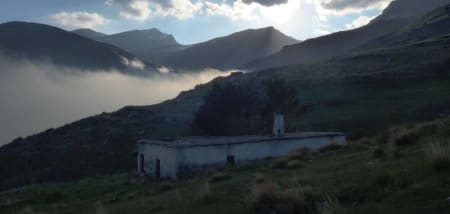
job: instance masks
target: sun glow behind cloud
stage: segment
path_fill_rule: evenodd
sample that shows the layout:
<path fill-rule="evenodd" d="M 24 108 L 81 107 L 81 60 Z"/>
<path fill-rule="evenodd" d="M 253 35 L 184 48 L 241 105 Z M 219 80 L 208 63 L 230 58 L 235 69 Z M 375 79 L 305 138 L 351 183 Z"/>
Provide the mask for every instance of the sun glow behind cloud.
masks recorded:
<path fill-rule="evenodd" d="M 199 42 L 249 28 L 258 28 L 272 26 L 291 36 L 301 40 L 354 27 L 359 27 L 361 23 L 366 23 L 367 19 L 378 15 L 393 0 L 265 0 L 98 0 L 102 9 L 96 10 L 79 8 L 75 11 L 67 9 L 65 20 L 57 19 L 54 15 L 49 17 L 52 24 L 57 24 L 61 27 L 72 29 L 76 26 L 92 27 L 97 30 L 107 33 L 115 33 L 129 30 L 156 27 L 167 33 L 173 34 L 181 43 L 188 44 Z M 89 10 L 91 15 L 96 15 L 96 19 L 85 19 L 78 14 L 86 14 Z M 58 11 L 52 14 L 58 14 L 63 12 Z M 99 16 L 105 20 L 99 21 Z"/>

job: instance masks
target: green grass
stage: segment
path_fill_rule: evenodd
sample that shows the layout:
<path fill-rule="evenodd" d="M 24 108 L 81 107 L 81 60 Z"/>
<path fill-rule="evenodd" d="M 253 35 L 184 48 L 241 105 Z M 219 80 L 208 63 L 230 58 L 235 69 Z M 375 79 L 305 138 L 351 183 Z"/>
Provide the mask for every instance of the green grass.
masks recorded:
<path fill-rule="evenodd" d="M 427 156 L 427 150 L 438 138 L 442 142 L 448 142 L 450 138 L 450 118 L 426 123 L 413 124 L 394 128 L 373 138 L 365 138 L 341 148 L 326 149 L 319 152 L 304 151 L 281 160 L 302 167 L 274 167 L 274 161 L 264 161 L 246 164 L 219 172 L 199 174 L 177 181 L 167 181 L 163 182 L 145 181 L 132 175 L 123 174 L 114 176 L 96 177 L 75 182 L 32 186 L 0 193 L 0 213 L 255 213 L 255 195 L 252 189 L 256 183 L 266 183 L 279 189 L 277 194 L 281 195 L 267 201 L 284 204 L 282 200 L 290 200 L 285 203 L 291 206 L 298 204 L 305 206 L 313 213 L 321 213 L 320 204 L 328 204 L 341 213 L 450 213 L 450 202 L 445 200 L 450 196 L 450 171 L 435 171 Z M 401 132 L 417 135 L 417 139 L 409 144 L 396 145 L 395 140 Z M 300 203 L 294 191 L 300 191 L 307 203 Z M 375 155 L 381 151 L 384 155 Z"/>

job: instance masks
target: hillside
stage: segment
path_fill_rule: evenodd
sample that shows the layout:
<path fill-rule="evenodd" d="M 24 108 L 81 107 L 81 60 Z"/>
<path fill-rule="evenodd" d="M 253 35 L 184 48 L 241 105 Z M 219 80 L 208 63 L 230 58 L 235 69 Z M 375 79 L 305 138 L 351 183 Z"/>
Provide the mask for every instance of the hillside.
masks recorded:
<path fill-rule="evenodd" d="M 72 31 L 74 33 L 81 36 L 92 39 L 96 40 L 96 39 L 101 37 L 106 36 L 106 34 L 95 31 L 91 29 L 87 29 L 86 28 L 82 29 L 79 29 Z"/>
<path fill-rule="evenodd" d="M 0 148 L 0 175 L 0 190 L 28 184 L 77 179 L 93 175 L 125 172 L 135 167 L 134 146 L 137 139 L 144 138 L 174 137 L 189 134 L 194 115 L 202 104 L 204 96 L 214 84 L 227 82 L 250 88 L 262 88 L 263 82 L 269 79 L 283 79 L 298 89 L 300 102 L 306 109 L 300 114 L 286 115 L 286 126 L 289 131 L 337 131 L 346 132 L 352 140 L 360 136 L 370 136 L 393 125 L 432 119 L 450 114 L 450 36 L 433 37 L 419 41 L 350 54 L 324 62 L 308 65 L 299 65 L 243 74 L 238 73 L 225 78 L 218 78 L 207 84 L 201 85 L 192 90 L 183 92 L 176 98 L 157 105 L 137 107 L 126 107 L 116 112 L 106 113 L 85 119 L 29 137 L 17 139 L 11 143 Z M 418 21 L 433 17 L 433 12 Z"/>
<path fill-rule="evenodd" d="M 353 55 L 337 60 L 311 66 L 291 67 L 242 75 L 236 74 L 227 78 L 219 78 L 208 84 L 197 87 L 193 90 L 182 93 L 176 98 L 157 105 L 140 107 L 127 107 L 116 112 L 96 116 L 25 138 L 20 138 L 11 143 L 0 148 L 0 174 L 5 175 L 0 178 L 0 187 L 5 188 L 27 184 L 76 179 L 96 174 L 107 174 L 127 171 L 135 167 L 134 146 L 137 139 L 187 135 L 195 113 L 202 103 L 203 97 L 212 85 L 218 82 L 230 82 L 248 87 L 260 87 L 261 82 L 267 79 L 282 78 L 298 88 L 300 100 L 307 108 L 301 115 L 287 115 L 287 130 L 314 131 L 344 131 L 352 138 L 363 135 L 370 135 L 384 129 L 390 125 L 436 118 L 440 115 L 450 114 L 450 85 L 449 78 L 450 38 L 410 45 L 380 50 L 359 55 Z"/>
<path fill-rule="evenodd" d="M 285 214 L 296 210 L 302 213 L 395 213 L 399 214 L 450 213 L 450 172 L 450 154 L 448 149 L 442 165 L 437 163 L 440 156 L 431 149 L 436 147 L 437 139 L 448 139 L 450 135 L 450 118 L 438 120 L 396 127 L 371 138 L 362 138 L 343 147 L 330 146 L 322 149 L 318 152 L 302 151 L 283 159 L 269 160 L 202 174 L 195 174 L 190 177 L 175 181 L 155 182 L 136 177 L 132 172 L 111 176 L 99 176 L 75 182 L 46 185 L 36 185 L 0 193 L 0 213 L 171 213 L 272 213 L 283 210 Z M 447 141 L 442 141 L 439 148 L 445 148 Z"/>
<path fill-rule="evenodd" d="M 187 47 L 178 43 L 172 35 L 163 33 L 157 29 L 153 28 L 146 30 L 135 30 L 109 35 L 102 34 L 88 29 L 80 29 L 73 32 L 78 34 L 104 43 L 110 44 L 123 49 L 149 62 L 161 64 L 162 60 L 173 54 L 186 48 Z"/>
<path fill-rule="evenodd" d="M 436 8 L 450 3 L 450 0 L 414 0 L 413 4 L 410 0 L 396 0 L 389 5 L 382 14 L 367 25 L 353 30 L 339 32 L 305 41 L 298 44 L 285 47 L 278 53 L 253 61 L 244 67 L 254 70 L 257 70 L 296 64 L 309 64 L 327 60 L 334 57 L 350 53 L 351 51 L 368 42 L 379 37 L 393 32 L 413 22 Z"/>
<path fill-rule="evenodd" d="M 424 39 L 436 38 L 444 36 L 450 35 L 450 4 L 447 5 L 434 10 L 422 18 L 417 20 L 411 24 L 399 30 L 368 42 L 357 49 L 362 51 L 370 49 L 385 47 L 396 45 L 402 45 L 423 40 Z"/>
<path fill-rule="evenodd" d="M 281 32 L 269 26 L 268 28 L 248 30 L 236 33 L 223 37 L 214 39 L 194 45 L 169 57 L 163 61 L 163 64 L 171 67 L 183 69 L 202 69 L 206 68 L 227 69 L 236 69 L 258 58 L 263 57 L 278 52 L 284 46 L 297 43 L 298 41 L 281 33 Z"/>
<path fill-rule="evenodd" d="M 11 57 L 21 58 L 22 57 L 38 61 L 50 62 L 57 65 L 61 65 L 83 69 L 110 69 L 114 68 L 125 71 L 140 70 L 129 63 L 132 61 L 140 61 L 138 58 L 127 52 L 116 47 L 81 37 L 73 33 L 62 30 L 51 26 L 40 24 L 21 22 L 0 23 L 0 50 L 5 54 Z M 148 71 L 154 69 L 153 65 L 147 63 Z"/>

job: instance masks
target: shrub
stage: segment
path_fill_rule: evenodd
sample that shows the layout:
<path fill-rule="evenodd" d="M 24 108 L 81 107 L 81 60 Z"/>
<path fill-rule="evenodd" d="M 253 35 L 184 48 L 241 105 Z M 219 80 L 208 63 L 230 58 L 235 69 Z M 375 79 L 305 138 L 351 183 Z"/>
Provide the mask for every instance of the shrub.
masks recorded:
<path fill-rule="evenodd" d="M 294 169 L 303 168 L 304 166 L 302 162 L 298 160 L 292 160 L 288 162 L 286 166 L 286 168 L 290 169 Z"/>
<path fill-rule="evenodd" d="M 271 213 L 289 214 L 292 213 L 304 213 L 308 210 L 304 192 L 299 188 L 294 188 L 282 191 L 278 185 L 267 182 L 262 183 L 258 183 L 254 184 L 252 188 L 252 192 L 254 200 L 253 205 L 256 213 L 262 213 L 260 214 Z"/>
<path fill-rule="evenodd" d="M 296 150 L 290 153 L 289 158 L 289 159 L 294 160 L 301 160 L 305 161 L 307 160 L 311 160 L 313 156 L 311 150 L 308 148 L 301 148 L 303 149 Z"/>
<path fill-rule="evenodd" d="M 437 172 L 446 172 L 450 171 L 450 145 L 447 143 L 434 142 L 436 143 L 430 143 L 426 151 L 426 155 L 433 169 Z"/>
<path fill-rule="evenodd" d="M 201 204 L 206 205 L 211 204 L 215 201 L 214 200 L 213 196 L 211 192 L 211 185 L 209 181 L 206 181 L 203 187 L 200 191 L 200 200 Z"/>
<path fill-rule="evenodd" d="M 285 169 L 287 166 L 288 161 L 289 163 L 289 158 L 278 158 L 280 159 L 276 159 L 271 165 L 271 168 L 276 169 Z"/>
<path fill-rule="evenodd" d="M 373 152 L 373 157 L 376 158 L 384 158 L 386 155 L 385 151 L 381 148 L 377 147 L 379 148 L 376 148 Z"/>
<path fill-rule="evenodd" d="M 231 179 L 233 177 L 224 173 L 218 172 L 213 174 L 212 174 L 209 179 L 210 182 L 213 183 L 222 181 Z"/>
<path fill-rule="evenodd" d="M 173 189 L 174 189 L 174 185 L 173 184 L 168 182 L 165 182 L 161 184 L 160 187 L 160 191 L 165 192 L 165 191 L 169 191 Z"/>
<path fill-rule="evenodd" d="M 259 173 L 256 173 L 254 176 L 254 183 L 262 183 L 266 181 L 266 179 L 264 175 Z"/>
<path fill-rule="evenodd" d="M 395 130 L 394 130 L 392 134 L 392 139 L 396 146 L 406 146 L 411 145 L 416 142 L 419 138 L 419 135 L 410 130 L 403 128 L 399 128 Z"/>
<path fill-rule="evenodd" d="M 320 213 L 325 214 L 337 214 L 342 213 L 342 208 L 339 203 L 337 199 L 334 199 L 327 195 L 320 210 Z"/>
<path fill-rule="evenodd" d="M 342 149 L 343 147 L 343 146 L 336 143 L 332 143 L 319 149 L 320 152 L 323 153 L 329 152 L 332 151 L 337 151 Z"/>

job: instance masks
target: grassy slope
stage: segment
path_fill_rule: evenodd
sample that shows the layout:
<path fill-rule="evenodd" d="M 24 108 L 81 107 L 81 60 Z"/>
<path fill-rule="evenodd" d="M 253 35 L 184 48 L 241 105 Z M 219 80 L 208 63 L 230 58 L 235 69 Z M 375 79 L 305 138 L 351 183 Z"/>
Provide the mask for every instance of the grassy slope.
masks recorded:
<path fill-rule="evenodd" d="M 450 113 L 450 37 L 408 46 L 393 47 L 339 58 L 327 63 L 310 66 L 291 67 L 283 69 L 217 79 L 215 82 L 227 81 L 258 88 L 262 87 L 259 83 L 267 78 L 283 78 L 298 87 L 302 103 L 308 106 L 307 111 L 299 115 L 288 115 L 287 126 L 290 130 L 309 131 L 344 131 L 351 136 L 372 135 L 390 126 L 407 122 L 430 120 L 440 115 Z M 110 114 L 103 114 L 83 120 L 24 139 L 18 139 L 13 143 L 0 148 L 0 174 L 8 176 L 0 176 L 0 189 L 32 184 L 77 179 L 94 175 L 126 172 L 134 167 L 135 159 L 133 152 L 136 140 L 142 138 L 185 135 L 194 114 L 202 102 L 202 97 L 213 83 L 209 83 L 191 91 L 182 93 L 178 98 L 157 105 L 146 107 L 128 107 Z M 14 165 L 8 164 L 13 161 Z"/>
<path fill-rule="evenodd" d="M 283 189 L 301 188 L 309 200 L 319 203 L 327 196 L 337 200 L 342 213 L 448 213 L 450 209 L 450 202 L 445 199 L 450 196 L 450 172 L 435 172 L 426 158 L 424 151 L 428 144 L 439 139 L 450 139 L 450 118 L 395 128 L 376 137 L 363 139 L 338 150 L 324 151 L 305 159 L 301 156 L 294 156 L 290 158 L 302 160 L 302 167 L 284 168 L 274 168 L 274 161 L 264 161 L 259 163 L 247 164 L 220 172 L 232 177 L 228 179 L 208 184 L 208 175 L 196 175 L 190 178 L 170 183 L 166 182 L 161 183 L 148 181 L 142 181 L 131 175 L 121 175 L 88 179 L 77 182 L 48 185 L 32 186 L 7 192 L 0 193 L 0 213 L 156 213 L 253 213 L 253 198 L 251 189 L 256 177 L 278 185 Z M 403 135 L 399 133 L 404 133 L 408 136 L 415 136 L 404 145 L 398 145 L 393 143 Z M 375 150 L 381 150 L 384 155 L 375 156 Z"/>

